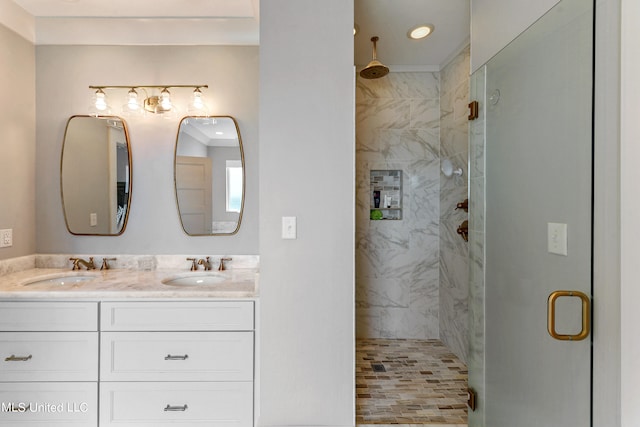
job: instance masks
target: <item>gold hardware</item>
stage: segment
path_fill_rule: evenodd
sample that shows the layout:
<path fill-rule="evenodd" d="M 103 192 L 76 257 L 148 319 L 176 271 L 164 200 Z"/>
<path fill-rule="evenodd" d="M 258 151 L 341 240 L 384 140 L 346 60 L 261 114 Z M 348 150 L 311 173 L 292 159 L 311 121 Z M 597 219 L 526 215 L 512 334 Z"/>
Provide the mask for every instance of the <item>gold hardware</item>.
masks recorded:
<path fill-rule="evenodd" d="M 193 262 L 192 263 L 191 266 L 190 271 L 194 271 L 198 270 L 197 262 L 196 258 L 188 258 L 185 260 Z"/>
<path fill-rule="evenodd" d="M 11 356 L 5 358 L 4 360 L 9 362 L 18 361 L 29 361 L 31 358 L 32 360 L 32 355 L 30 354 L 27 356 L 16 356 L 12 354 Z"/>
<path fill-rule="evenodd" d="M 81 258 L 72 258 L 74 257 L 68 259 L 73 262 L 73 265 L 72 270 L 81 270 L 81 269 L 80 265 L 84 266 L 88 270 L 92 270 L 96 269 L 95 265 L 94 264 L 94 259 L 93 257 L 89 257 L 89 261 L 87 261 Z"/>
<path fill-rule="evenodd" d="M 565 341 L 577 341 L 584 340 L 590 334 L 590 300 L 587 295 L 579 291 L 566 291 L 560 290 L 551 293 L 548 298 L 548 333 L 555 339 Z M 560 334 L 555 331 L 555 302 L 560 297 L 575 297 L 580 298 L 582 305 L 582 327 L 580 333 L 574 335 Z"/>
<path fill-rule="evenodd" d="M 211 270 L 212 268 L 211 269 L 210 257 L 207 256 L 206 259 L 199 259 L 197 263 L 199 265 L 203 265 L 204 270 L 207 271 Z"/>
<path fill-rule="evenodd" d="M 221 258 L 220 260 L 220 264 L 218 270 L 219 271 L 223 271 L 225 270 L 225 266 L 224 262 L 226 261 L 230 261 L 233 259 L 229 257 L 226 258 Z"/>
<path fill-rule="evenodd" d="M 475 411 L 477 407 L 477 395 L 476 391 L 472 388 L 468 387 L 470 388 L 467 388 L 467 397 L 468 395 L 467 406 L 473 411 Z"/>
<path fill-rule="evenodd" d="M 461 225 L 458 227 L 457 232 L 463 238 L 465 242 L 468 242 L 468 221 L 466 220 L 464 221 L 463 221 Z"/>
<path fill-rule="evenodd" d="M 465 199 L 463 202 L 457 203 L 455 210 L 462 209 L 466 212 L 468 212 L 468 199 Z"/>
<path fill-rule="evenodd" d="M 116 261 L 116 258 L 103 258 L 103 260 L 102 265 L 100 269 L 103 270 L 109 270 L 110 268 L 108 261 Z"/>
<path fill-rule="evenodd" d="M 478 118 L 479 116 L 479 106 L 478 101 L 472 101 L 472 102 L 468 104 L 468 105 L 470 112 L 468 118 L 468 120 L 474 120 Z"/>
<path fill-rule="evenodd" d="M 208 88 L 209 85 L 203 84 L 201 85 L 103 85 L 99 86 L 91 85 L 90 84 L 89 89 L 143 89 L 147 88 L 154 89 L 183 88 L 192 88 L 196 89 L 203 88 Z"/>

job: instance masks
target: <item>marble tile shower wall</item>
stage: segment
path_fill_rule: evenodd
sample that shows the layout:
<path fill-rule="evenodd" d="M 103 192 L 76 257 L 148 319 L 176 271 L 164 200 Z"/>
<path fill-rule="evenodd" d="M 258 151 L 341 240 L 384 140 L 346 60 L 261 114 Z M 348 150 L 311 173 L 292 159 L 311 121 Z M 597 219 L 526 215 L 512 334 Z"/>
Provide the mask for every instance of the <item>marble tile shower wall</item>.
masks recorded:
<path fill-rule="evenodd" d="M 463 176 L 441 177 L 440 184 L 440 247 L 439 258 L 440 278 L 439 301 L 439 317 L 440 339 L 456 356 L 466 363 L 468 359 L 468 244 L 457 233 L 457 229 L 462 222 L 468 218 L 468 214 L 462 210 L 456 210 L 456 204 L 468 198 L 468 134 L 469 74 L 470 52 L 468 46 L 441 70 L 441 123 L 440 156 L 451 160 L 455 168 L 462 168 L 464 172 Z"/>
<path fill-rule="evenodd" d="M 439 339 L 438 301 L 439 283 L 439 226 L 440 112 L 439 73 L 419 73 L 391 73 L 382 79 L 366 80 L 358 77 L 356 91 L 356 298 L 357 334 L 358 338 L 400 338 Z M 402 220 L 370 220 L 370 187 L 369 170 L 403 170 Z"/>

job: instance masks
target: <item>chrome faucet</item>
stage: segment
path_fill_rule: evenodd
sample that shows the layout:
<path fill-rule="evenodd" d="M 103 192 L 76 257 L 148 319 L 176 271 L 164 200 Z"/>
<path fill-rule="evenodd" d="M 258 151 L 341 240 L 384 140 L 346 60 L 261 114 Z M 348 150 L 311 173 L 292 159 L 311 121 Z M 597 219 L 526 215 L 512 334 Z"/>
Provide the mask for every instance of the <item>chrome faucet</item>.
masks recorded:
<path fill-rule="evenodd" d="M 211 258 L 207 256 L 206 259 L 199 259 L 197 263 L 199 265 L 203 265 L 203 267 L 205 271 L 208 271 L 212 269 L 210 259 Z"/>
<path fill-rule="evenodd" d="M 89 257 L 89 261 L 87 261 L 81 258 L 72 258 L 74 257 L 68 259 L 73 262 L 73 265 L 72 270 L 81 270 L 81 265 L 85 267 L 87 270 L 91 270 L 96 269 L 95 265 L 94 264 L 94 259 L 93 257 Z"/>
<path fill-rule="evenodd" d="M 223 271 L 225 270 L 225 266 L 224 262 L 226 261 L 230 261 L 233 259 L 229 257 L 225 257 L 227 258 L 220 258 L 220 262 L 219 266 L 218 271 Z"/>

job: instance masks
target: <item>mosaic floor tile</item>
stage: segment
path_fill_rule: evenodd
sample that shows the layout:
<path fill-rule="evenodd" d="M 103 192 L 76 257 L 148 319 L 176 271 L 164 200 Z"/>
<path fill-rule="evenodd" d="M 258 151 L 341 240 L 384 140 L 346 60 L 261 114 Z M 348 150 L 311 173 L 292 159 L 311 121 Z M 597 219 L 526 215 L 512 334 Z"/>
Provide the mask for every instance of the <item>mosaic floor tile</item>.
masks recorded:
<path fill-rule="evenodd" d="M 467 425 L 467 367 L 438 340 L 380 339 L 363 339 L 356 341 L 356 424 L 361 427 L 368 425 L 413 425 L 420 424 L 434 427 L 441 425 L 450 427 Z M 384 372 L 380 371 L 380 365 L 384 366 Z"/>

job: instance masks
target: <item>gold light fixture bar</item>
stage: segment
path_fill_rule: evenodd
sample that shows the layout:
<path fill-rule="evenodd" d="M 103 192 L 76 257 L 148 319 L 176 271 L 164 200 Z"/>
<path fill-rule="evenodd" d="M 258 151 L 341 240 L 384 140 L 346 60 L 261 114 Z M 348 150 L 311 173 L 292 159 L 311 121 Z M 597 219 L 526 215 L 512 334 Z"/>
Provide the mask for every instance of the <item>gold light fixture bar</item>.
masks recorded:
<path fill-rule="evenodd" d="M 202 88 L 208 88 L 209 85 L 203 84 L 201 85 L 100 85 L 102 86 L 94 85 L 90 85 L 88 89 L 128 89 L 135 88 L 133 89 L 144 88 L 162 89 L 169 88 L 195 88 L 193 89 Z"/>

